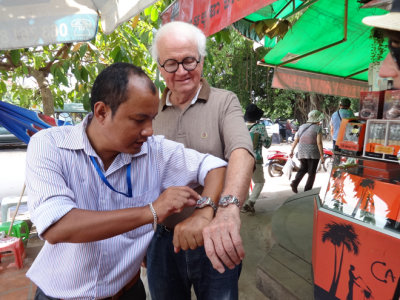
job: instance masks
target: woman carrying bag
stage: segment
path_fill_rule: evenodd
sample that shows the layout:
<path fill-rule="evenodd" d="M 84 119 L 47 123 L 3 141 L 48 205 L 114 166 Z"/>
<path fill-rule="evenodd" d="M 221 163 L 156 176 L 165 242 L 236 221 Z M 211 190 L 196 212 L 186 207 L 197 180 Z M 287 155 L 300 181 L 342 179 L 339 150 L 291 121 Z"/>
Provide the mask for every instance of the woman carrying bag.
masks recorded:
<path fill-rule="evenodd" d="M 292 159 L 294 150 L 299 143 L 298 158 L 300 161 L 300 169 L 297 173 L 295 178 L 290 185 L 294 193 L 298 193 L 298 186 L 304 175 L 308 173 L 308 178 L 304 190 L 307 191 L 312 189 L 314 182 L 318 164 L 320 159 L 322 164 L 324 161 L 322 139 L 322 129 L 319 124 L 324 118 L 323 114 L 317 110 L 312 110 L 308 115 L 308 119 L 306 124 L 301 125 L 297 133 L 290 154 Z"/>

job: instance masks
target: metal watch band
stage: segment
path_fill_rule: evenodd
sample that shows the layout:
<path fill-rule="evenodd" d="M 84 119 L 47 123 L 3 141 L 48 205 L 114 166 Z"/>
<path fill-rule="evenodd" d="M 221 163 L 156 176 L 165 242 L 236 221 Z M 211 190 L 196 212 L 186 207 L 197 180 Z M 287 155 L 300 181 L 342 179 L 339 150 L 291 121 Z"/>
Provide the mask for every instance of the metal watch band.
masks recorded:
<path fill-rule="evenodd" d="M 235 204 L 236 206 L 240 208 L 240 203 L 238 199 L 238 198 L 232 195 L 226 195 L 221 197 L 219 201 L 218 206 L 222 207 L 226 207 L 231 204 Z"/>
<path fill-rule="evenodd" d="M 206 197 L 204 196 L 199 199 L 196 204 L 196 208 L 202 208 L 206 206 L 211 206 L 213 208 L 214 212 L 218 209 L 217 208 L 215 204 L 210 197 Z"/>

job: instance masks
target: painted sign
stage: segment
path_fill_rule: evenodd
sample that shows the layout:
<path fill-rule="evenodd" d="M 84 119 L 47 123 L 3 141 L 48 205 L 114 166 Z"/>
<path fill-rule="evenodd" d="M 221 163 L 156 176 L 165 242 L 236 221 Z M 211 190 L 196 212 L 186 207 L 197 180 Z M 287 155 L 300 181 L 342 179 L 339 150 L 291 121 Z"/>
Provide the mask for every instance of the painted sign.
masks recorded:
<path fill-rule="evenodd" d="M 313 255 L 314 289 L 314 296 L 315 300 L 340 299 L 352 300 L 371 299 L 399 299 L 400 291 L 400 258 L 399 254 L 400 244 L 399 239 L 343 219 L 339 216 L 335 216 L 318 210 L 315 226 Z"/>
<path fill-rule="evenodd" d="M 175 0 L 162 14 L 163 23 L 167 23 L 171 21 L 183 21 L 191 23 L 200 28 L 205 34 L 207 36 L 211 35 L 221 30 L 234 22 L 276 1 L 277 0 L 255 0 L 251 1 L 241 0 Z"/>

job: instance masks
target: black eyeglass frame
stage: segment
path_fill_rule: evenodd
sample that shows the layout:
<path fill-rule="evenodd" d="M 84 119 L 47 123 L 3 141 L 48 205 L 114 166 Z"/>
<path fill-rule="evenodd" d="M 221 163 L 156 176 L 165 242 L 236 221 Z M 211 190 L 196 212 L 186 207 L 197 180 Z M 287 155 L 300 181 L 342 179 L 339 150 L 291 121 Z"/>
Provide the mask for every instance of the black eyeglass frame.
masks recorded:
<path fill-rule="evenodd" d="M 179 69 L 179 65 L 183 65 L 181 66 L 187 71 L 192 71 L 197 68 L 198 65 L 201 61 L 201 56 L 200 54 L 198 61 L 195 57 L 189 56 L 184 58 L 182 61 L 178 62 L 177 60 L 173 59 L 167 59 L 162 65 L 158 59 L 158 62 L 160 66 L 160 67 L 164 68 L 165 71 L 169 73 L 174 73 Z M 189 58 L 192 59 L 196 62 L 196 65 L 191 69 L 187 69 L 187 67 L 185 67 L 184 62 L 184 61 Z M 173 71 L 168 71 L 165 67 L 165 65 L 168 61 L 172 61 L 176 62 L 176 66 L 177 66 L 175 70 Z"/>

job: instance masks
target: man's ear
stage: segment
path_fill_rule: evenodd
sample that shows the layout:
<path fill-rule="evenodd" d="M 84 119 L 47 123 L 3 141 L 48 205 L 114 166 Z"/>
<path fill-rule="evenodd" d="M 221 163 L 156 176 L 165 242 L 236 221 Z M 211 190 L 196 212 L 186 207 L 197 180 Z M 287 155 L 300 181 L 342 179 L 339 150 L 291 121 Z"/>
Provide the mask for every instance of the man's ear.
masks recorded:
<path fill-rule="evenodd" d="M 111 114 L 111 110 L 110 107 L 103 102 L 99 101 L 100 102 L 96 102 L 94 106 L 94 112 L 93 110 L 94 117 L 99 121 L 97 122 L 103 123 L 107 116 Z"/>

